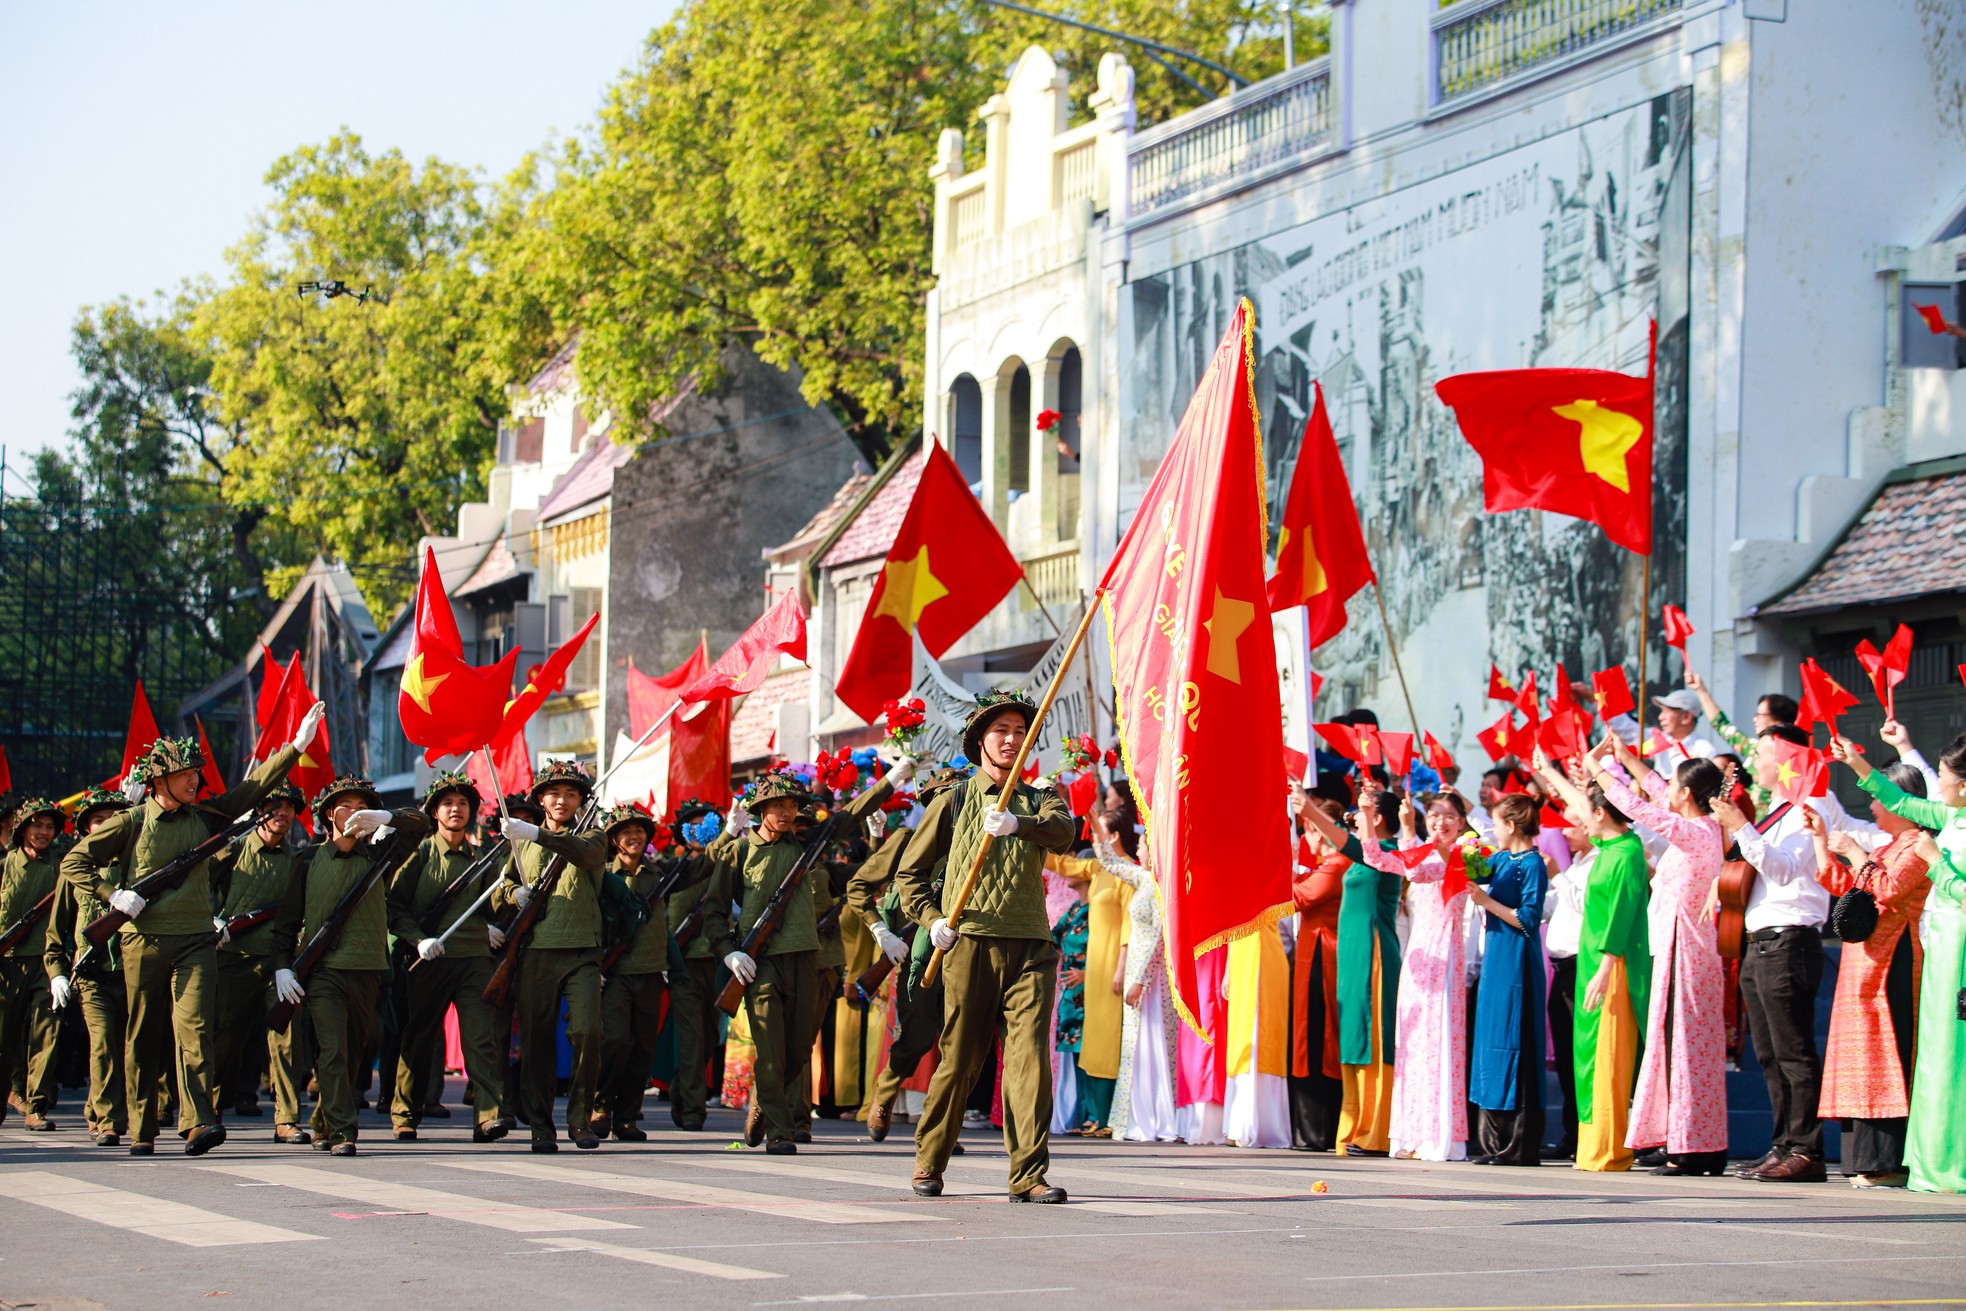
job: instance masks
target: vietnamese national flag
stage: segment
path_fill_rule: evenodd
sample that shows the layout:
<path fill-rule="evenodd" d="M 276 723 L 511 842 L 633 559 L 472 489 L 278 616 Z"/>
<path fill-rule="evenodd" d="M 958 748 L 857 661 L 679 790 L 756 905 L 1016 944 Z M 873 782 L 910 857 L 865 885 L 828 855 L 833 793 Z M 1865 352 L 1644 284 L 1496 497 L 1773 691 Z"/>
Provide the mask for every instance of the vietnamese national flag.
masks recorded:
<path fill-rule="evenodd" d="M 1535 673 L 1532 669 L 1524 678 L 1514 701 L 1517 709 L 1530 719 L 1535 720 L 1540 718 L 1540 713 Z"/>
<path fill-rule="evenodd" d="M 631 659 L 627 668 L 626 685 L 630 736 L 637 741 L 682 699 L 682 692 L 700 680 L 710 667 L 705 643 L 700 644 L 683 663 L 664 675 L 648 675 L 639 670 Z"/>
<path fill-rule="evenodd" d="M 1885 707 L 1887 719 L 1895 719 L 1895 689 L 1908 675 L 1913 634 L 1907 625 L 1900 624 L 1893 636 L 1881 652 L 1866 638 L 1857 645 L 1855 653 L 1870 680 L 1879 700 Z"/>
<path fill-rule="evenodd" d="M 1488 699 L 1508 702 L 1512 704 L 1517 700 L 1517 690 L 1507 678 L 1501 674 L 1498 667 L 1491 663 L 1487 694 Z"/>
<path fill-rule="evenodd" d="M 1477 733 L 1476 737 L 1493 762 L 1498 762 L 1509 753 L 1509 743 L 1516 733 L 1514 724 L 1515 712 L 1512 708 L 1494 723 Z"/>
<path fill-rule="evenodd" d="M 1824 796 L 1827 792 L 1828 770 L 1826 756 L 1816 748 L 1788 742 L 1771 737 L 1760 740 L 1759 749 L 1767 752 L 1776 765 L 1776 775 L 1770 790 L 1783 801 L 1799 805 L 1811 798 Z"/>
<path fill-rule="evenodd" d="M 194 715 L 197 738 L 203 758 L 202 779 L 204 794 L 209 797 L 218 797 L 226 791 L 226 786 L 217 765 L 216 760 L 201 719 Z"/>
<path fill-rule="evenodd" d="M 722 810 L 730 800 L 729 730 L 731 715 L 731 698 L 719 697 L 691 704 L 681 701 L 682 692 L 702 678 L 710 669 L 706 646 L 700 644 L 687 660 L 666 674 L 650 677 L 630 664 L 628 682 L 630 733 L 637 740 L 669 714 L 668 725 L 655 735 L 655 741 L 667 740 L 664 819 L 673 819 L 676 806 L 693 796 Z M 674 705 L 687 705 L 688 709 L 671 714 Z"/>
<path fill-rule="evenodd" d="M 1460 374 L 1438 381 L 1435 392 L 1456 414 L 1464 437 L 1483 459 L 1485 504 L 1489 513 L 1535 507 L 1597 522 L 1612 541 L 1642 555 L 1651 553 L 1654 385 L 1650 363 L 1642 378 L 1611 371 L 1567 368 L 1524 369 Z"/>
<path fill-rule="evenodd" d="M 1397 780 L 1405 778 L 1411 770 L 1414 754 L 1414 739 L 1413 734 L 1381 730 L 1376 733 L 1384 765 L 1392 779 Z"/>
<path fill-rule="evenodd" d="M 1686 642 L 1696 631 L 1683 609 L 1670 603 L 1662 607 L 1663 640 L 1666 644 L 1679 650 L 1684 658 Z"/>
<path fill-rule="evenodd" d="M 463 659 L 460 637 L 432 548 L 428 547 L 416 598 L 411 652 L 402 671 L 397 703 L 402 732 L 412 744 L 425 748 L 425 761 L 432 764 L 446 755 L 466 754 L 488 745 L 500 730 L 518 652 L 516 648 L 494 667 L 478 668 Z"/>
<path fill-rule="evenodd" d="M 1440 772 L 1455 768 L 1455 759 L 1434 737 L 1431 733 L 1427 732 L 1422 736 L 1426 762 L 1430 768 Z"/>
<path fill-rule="evenodd" d="M 103 785 L 107 788 L 118 789 L 136 763 L 162 735 L 151 709 L 140 677 L 135 685 L 131 712 L 121 766 L 116 777 Z"/>
<path fill-rule="evenodd" d="M 1949 326 L 1943 315 L 1942 310 L 1935 304 L 1919 304 L 1914 307 L 1922 318 L 1929 332 L 1935 335 L 1943 335 Z"/>
<path fill-rule="evenodd" d="M 292 739 L 306 713 L 318 700 L 307 685 L 300 652 L 296 651 L 281 677 L 273 706 L 254 752 L 254 760 L 265 761 Z M 300 759 L 288 774 L 288 779 L 309 799 L 316 798 L 335 778 L 328 724 L 324 717 L 312 742 L 302 745 Z M 299 817 L 311 833 L 311 815 L 303 806 Z"/>
<path fill-rule="evenodd" d="M 1380 763 L 1383 754 L 1379 751 L 1375 732 L 1368 726 L 1334 723 L 1312 724 L 1313 731 L 1329 745 L 1334 752 L 1355 763 L 1367 765 Z"/>
<path fill-rule="evenodd" d="M 1800 668 L 1803 692 L 1799 707 L 1798 726 L 1810 732 L 1818 722 L 1825 723 L 1833 736 L 1836 732 L 1836 717 L 1858 704 L 1857 698 L 1846 690 L 1812 657 L 1803 661 Z"/>
<path fill-rule="evenodd" d="M 261 678 L 255 705 L 255 726 L 264 731 L 278 704 L 279 688 L 284 671 L 269 647 L 262 641 Z"/>
<path fill-rule="evenodd" d="M 1635 703 L 1629 681 L 1622 666 L 1616 666 L 1593 674 L 1592 681 L 1598 716 L 1608 724 L 1610 720 L 1620 715 L 1630 715 L 1635 709 Z"/>
<path fill-rule="evenodd" d="M 572 662 L 598 623 L 599 615 L 596 611 L 574 635 L 554 651 L 543 664 L 530 670 L 525 684 L 515 698 L 503 706 L 503 714 L 494 736 L 499 738 L 523 731 L 524 726 L 543 703 L 563 687 Z"/>
<path fill-rule="evenodd" d="M 859 622 L 853 645 L 837 676 L 836 693 L 840 701 L 870 724 L 878 717 L 884 702 L 906 696 L 913 678 L 913 634 L 918 632 L 929 655 L 938 659 L 996 606 L 1023 577 L 1023 570 L 946 450 L 936 441 L 928 441 L 919 482 Z"/>
<path fill-rule="evenodd" d="M 741 696 L 760 687 L 783 655 L 803 663 L 807 661 L 806 615 L 800 600 L 798 586 L 788 586 L 770 608 L 740 636 L 701 677 L 682 691 L 682 700 L 689 702 Z"/>
<path fill-rule="evenodd" d="M 1321 383 L 1314 384 L 1314 405 L 1305 429 L 1279 528 L 1276 571 L 1267 584 L 1268 607 L 1274 613 L 1305 605 L 1309 646 L 1314 648 L 1336 636 L 1346 625 L 1346 602 L 1374 577 L 1353 498 L 1326 409 Z"/>
<path fill-rule="evenodd" d="M 1292 913 L 1291 848 L 1283 807 L 1248 804 L 1246 779 L 1274 780 L 1285 771 L 1279 685 L 1267 604 L 1262 459 L 1252 386 L 1253 307 L 1241 300 L 1099 587 L 1107 619 L 1118 723 L 1133 770 L 1132 785 L 1147 826 L 1141 861 L 1158 879 L 1172 995 L 1183 1018 L 1199 1034 L 1202 1003 L 1197 962 L 1207 951 Z"/>

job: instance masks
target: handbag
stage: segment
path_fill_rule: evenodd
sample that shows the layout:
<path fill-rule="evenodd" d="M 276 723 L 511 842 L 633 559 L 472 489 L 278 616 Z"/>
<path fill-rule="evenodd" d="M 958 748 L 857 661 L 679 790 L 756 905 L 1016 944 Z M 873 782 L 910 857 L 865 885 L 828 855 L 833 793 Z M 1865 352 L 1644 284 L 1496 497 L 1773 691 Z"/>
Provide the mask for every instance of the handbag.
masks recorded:
<path fill-rule="evenodd" d="M 1862 943 L 1870 937 L 1877 927 L 1879 915 L 1876 899 L 1867 886 L 1877 866 L 1874 861 L 1867 861 L 1859 872 L 1855 883 L 1835 900 L 1831 911 L 1830 922 L 1836 937 L 1844 943 Z"/>

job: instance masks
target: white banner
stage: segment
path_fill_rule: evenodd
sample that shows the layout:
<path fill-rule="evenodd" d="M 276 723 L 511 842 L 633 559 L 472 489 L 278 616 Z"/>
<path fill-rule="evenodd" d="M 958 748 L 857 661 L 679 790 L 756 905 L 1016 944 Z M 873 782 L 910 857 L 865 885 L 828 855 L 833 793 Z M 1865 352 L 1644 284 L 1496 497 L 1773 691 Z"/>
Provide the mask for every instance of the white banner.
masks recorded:
<path fill-rule="evenodd" d="M 916 744 L 916 753 L 927 760 L 946 760 L 961 752 L 962 727 L 976 703 L 976 696 L 951 678 L 915 637 L 914 695 L 924 700 L 926 721 Z M 1061 743 L 1066 738 L 1096 731 L 1087 697 L 1088 682 L 1082 668 L 1076 667 L 1068 674 L 1026 762 L 1037 762 L 1046 773 L 1056 772 L 1062 765 Z M 1074 614 L 1066 636 L 1058 637 L 1032 669 L 1010 685 L 1040 702 L 1064 655 L 1080 612 Z M 1079 659 L 1087 658 L 1084 648 Z"/>

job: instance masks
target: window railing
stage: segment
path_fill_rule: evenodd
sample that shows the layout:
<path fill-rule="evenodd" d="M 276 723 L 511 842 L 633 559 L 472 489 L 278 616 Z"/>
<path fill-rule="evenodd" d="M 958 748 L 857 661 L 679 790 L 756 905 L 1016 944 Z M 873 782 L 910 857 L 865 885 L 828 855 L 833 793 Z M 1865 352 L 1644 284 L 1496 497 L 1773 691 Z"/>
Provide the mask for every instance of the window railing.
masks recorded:
<path fill-rule="evenodd" d="M 1327 57 L 1243 89 L 1211 105 L 1139 134 L 1129 146 L 1130 209 L 1134 218 L 1143 218 L 1289 162 L 1328 151 L 1334 144 L 1334 106 Z"/>
<path fill-rule="evenodd" d="M 967 178 L 963 184 L 969 188 L 950 195 L 948 208 L 950 228 L 949 243 L 951 249 L 964 247 L 982 239 L 988 234 L 987 194 L 984 188 L 985 174 L 979 173 L 971 180 Z"/>
<path fill-rule="evenodd" d="M 1089 136 L 1084 139 L 1062 147 L 1053 155 L 1057 172 L 1057 195 L 1061 204 L 1083 199 L 1094 199 L 1096 206 L 1098 138 Z"/>
<path fill-rule="evenodd" d="M 1536 68 L 1561 61 L 1681 11 L 1685 0 L 1486 0 L 1461 0 L 1444 8 L 1433 21 L 1434 101 L 1438 104 L 1469 96 Z"/>

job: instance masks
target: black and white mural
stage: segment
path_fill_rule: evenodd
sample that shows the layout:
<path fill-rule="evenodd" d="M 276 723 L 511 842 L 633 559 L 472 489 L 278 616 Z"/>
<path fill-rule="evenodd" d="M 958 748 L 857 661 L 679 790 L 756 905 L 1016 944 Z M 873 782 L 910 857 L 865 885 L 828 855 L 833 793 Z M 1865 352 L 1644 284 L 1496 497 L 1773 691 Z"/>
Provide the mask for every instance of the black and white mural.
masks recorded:
<path fill-rule="evenodd" d="M 1484 515 L 1479 461 L 1432 390 L 1440 377 L 1477 369 L 1570 366 L 1643 373 L 1651 319 L 1660 325 L 1652 606 L 1684 599 L 1686 520 L 1686 356 L 1691 189 L 1688 92 L 1680 91 L 1369 202 L 1130 284 L 1133 331 L 1123 354 L 1122 514 L 1136 506 L 1239 296 L 1257 306 L 1257 391 L 1274 524 L 1311 406 L 1313 380 L 1321 380 L 1420 720 L 1461 756 L 1475 749 L 1473 734 L 1501 712 L 1482 700 L 1490 660 L 1509 673 L 1562 660 L 1575 676 L 1622 661 L 1636 673 L 1641 561 L 1607 541 L 1597 526 L 1542 512 Z M 1312 656 L 1326 682 L 1317 717 L 1369 704 L 1390 727 L 1407 723 L 1371 589 L 1355 597 L 1347 630 Z M 1656 638 L 1647 670 L 1659 687 L 1661 666 Z"/>

